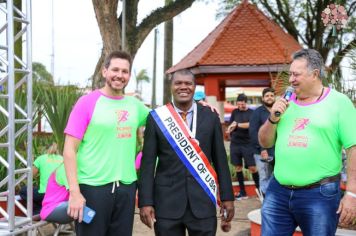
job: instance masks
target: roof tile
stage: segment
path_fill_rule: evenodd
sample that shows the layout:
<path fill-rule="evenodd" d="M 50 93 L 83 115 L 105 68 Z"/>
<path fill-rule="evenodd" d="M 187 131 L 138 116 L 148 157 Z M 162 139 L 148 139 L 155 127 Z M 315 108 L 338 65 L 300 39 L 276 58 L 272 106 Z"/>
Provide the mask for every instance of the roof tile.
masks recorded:
<path fill-rule="evenodd" d="M 295 51 L 300 49 L 301 47 L 296 40 L 275 23 L 267 17 L 255 6 L 245 1 L 234 9 L 217 27 L 177 64 L 169 69 L 167 72 L 170 73 L 180 69 L 194 67 L 198 65 L 254 65 L 277 64 L 283 64 L 291 62 L 290 55 Z"/>

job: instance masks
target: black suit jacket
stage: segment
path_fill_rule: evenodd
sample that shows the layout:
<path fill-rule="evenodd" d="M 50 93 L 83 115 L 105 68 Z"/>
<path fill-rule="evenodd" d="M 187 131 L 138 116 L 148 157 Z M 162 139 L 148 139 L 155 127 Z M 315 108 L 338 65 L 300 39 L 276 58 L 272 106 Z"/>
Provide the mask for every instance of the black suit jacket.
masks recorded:
<path fill-rule="evenodd" d="M 172 219 L 177 219 L 183 216 L 189 200 L 191 211 L 198 218 L 206 218 L 216 215 L 216 208 L 206 193 L 177 156 L 150 114 L 147 119 L 144 140 L 143 154 L 140 171 L 139 186 L 139 207 L 148 206 L 153 206 L 157 217 Z M 197 126 L 196 137 L 199 141 L 201 148 L 217 172 L 221 201 L 233 201 L 234 199 L 230 174 L 228 166 L 226 152 L 224 147 L 222 130 L 219 118 L 216 113 L 211 112 L 210 108 L 204 107 L 198 104 L 197 109 Z M 156 161 L 158 157 L 158 162 L 156 168 Z"/>

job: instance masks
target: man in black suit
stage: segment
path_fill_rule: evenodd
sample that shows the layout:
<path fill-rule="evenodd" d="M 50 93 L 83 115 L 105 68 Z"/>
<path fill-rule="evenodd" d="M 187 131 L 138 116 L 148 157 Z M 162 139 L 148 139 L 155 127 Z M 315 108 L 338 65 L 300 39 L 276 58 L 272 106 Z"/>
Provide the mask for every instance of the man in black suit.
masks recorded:
<path fill-rule="evenodd" d="M 194 75 L 188 70 L 178 70 L 172 75 L 171 84 L 171 89 L 173 97 L 173 103 L 153 110 L 148 117 L 145 131 L 143 153 L 139 183 L 139 204 L 141 221 L 150 228 L 154 225 L 155 235 L 185 235 L 186 229 L 190 235 L 215 235 L 217 226 L 216 209 L 216 203 L 209 190 L 216 190 L 220 196 L 221 206 L 220 213 L 224 222 L 230 222 L 234 215 L 233 195 L 231 179 L 227 161 L 226 152 L 224 147 L 222 131 L 219 117 L 208 108 L 196 103 L 193 98 L 196 85 Z M 183 133 L 192 147 L 198 144 L 198 154 L 200 147 L 203 152 L 202 159 L 197 159 L 181 136 Z M 214 171 L 210 164 L 214 166 L 218 183 L 211 181 L 204 187 L 205 180 L 212 179 L 205 175 L 211 170 L 214 177 Z M 197 165 L 195 170 L 194 165 L 205 158 L 207 165 L 205 169 L 202 163 Z M 168 111 L 169 118 L 160 116 L 162 109 Z M 186 117 L 180 118 L 179 113 L 185 113 Z M 166 134 L 173 131 L 171 138 Z M 185 163 L 189 158 L 192 165 Z M 177 145 L 172 144 L 177 137 Z M 187 157 L 184 162 L 184 152 Z M 182 148 L 180 153 L 178 145 Z M 165 125 L 167 129 L 161 127 Z M 182 129 L 178 129 L 179 124 Z"/>

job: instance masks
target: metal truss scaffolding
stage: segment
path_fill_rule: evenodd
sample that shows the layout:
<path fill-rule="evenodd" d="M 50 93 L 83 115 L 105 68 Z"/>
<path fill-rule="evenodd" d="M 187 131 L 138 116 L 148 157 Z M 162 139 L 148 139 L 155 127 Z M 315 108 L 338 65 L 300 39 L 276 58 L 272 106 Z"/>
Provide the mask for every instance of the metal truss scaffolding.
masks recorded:
<path fill-rule="evenodd" d="M 0 206 L 0 235 L 15 235 L 24 232 L 28 232 L 28 235 L 32 235 L 32 230 L 35 226 L 32 222 L 32 138 L 32 55 L 31 14 L 31 0 L 18 0 L 22 4 L 16 8 L 13 0 L 0 0 L 0 202 L 5 203 Z M 20 187 L 21 182 L 27 184 L 27 203 L 17 199 L 16 194 Z M 19 213 L 15 215 L 15 209 Z"/>

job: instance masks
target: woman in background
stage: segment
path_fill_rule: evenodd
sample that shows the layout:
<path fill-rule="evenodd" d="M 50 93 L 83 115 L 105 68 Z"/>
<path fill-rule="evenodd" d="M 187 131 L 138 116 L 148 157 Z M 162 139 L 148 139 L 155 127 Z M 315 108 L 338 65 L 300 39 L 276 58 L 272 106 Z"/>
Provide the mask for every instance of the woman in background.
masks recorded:
<path fill-rule="evenodd" d="M 46 189 L 48 180 L 50 176 L 53 172 L 59 166 L 63 163 L 63 156 L 59 155 L 58 146 L 55 142 L 47 149 L 47 153 L 37 157 L 33 164 L 32 171 L 34 179 L 39 173 L 39 188 L 35 186 L 33 188 L 33 213 L 38 214 L 41 209 L 42 203 Z M 23 186 L 20 191 L 20 196 L 22 200 L 27 200 L 27 186 Z"/>

